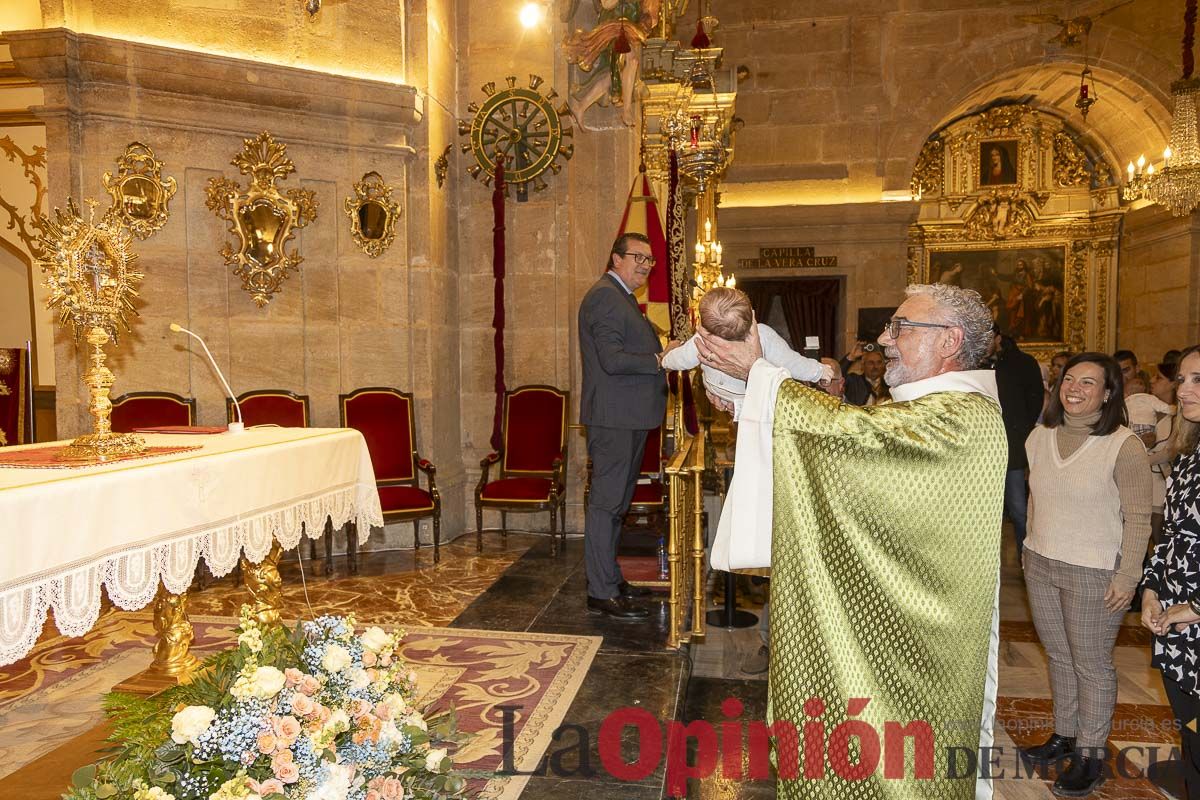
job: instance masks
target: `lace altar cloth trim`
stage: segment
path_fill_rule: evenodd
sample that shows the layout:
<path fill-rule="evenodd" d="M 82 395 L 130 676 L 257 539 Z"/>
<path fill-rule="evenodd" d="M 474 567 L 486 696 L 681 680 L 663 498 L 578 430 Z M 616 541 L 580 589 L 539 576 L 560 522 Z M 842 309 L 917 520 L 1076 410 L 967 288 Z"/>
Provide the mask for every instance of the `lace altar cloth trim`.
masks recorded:
<path fill-rule="evenodd" d="M 161 582 L 171 593 L 182 593 L 189 588 L 201 557 L 216 577 L 230 573 L 243 552 L 250 562 L 257 563 L 267 555 L 274 539 L 286 550 L 296 547 L 305 533 L 312 539 L 322 535 L 327 517 L 337 529 L 351 520 L 357 524 L 362 539 L 369 535 L 370 526 L 382 527 L 384 523 L 377 492 L 373 486 L 350 485 L 319 496 L 307 498 L 230 523 L 221 524 L 147 547 L 108 555 L 90 564 L 74 565 L 65 571 L 0 592 L 0 665 L 7 665 L 24 657 L 35 645 L 51 608 L 58 631 L 67 636 L 81 636 L 93 627 L 99 615 L 103 585 L 113 603 L 124 610 L 138 610 L 153 601 Z"/>
<path fill-rule="evenodd" d="M 185 452 L 200 449 L 201 445 L 195 446 L 149 447 L 140 453 L 111 457 L 102 461 L 90 458 L 76 459 L 61 458 L 60 454 L 68 448 L 64 446 L 43 447 L 19 450 L 6 453 L 0 450 L 0 467 L 27 468 L 54 468 L 63 469 L 99 466 L 124 461 L 142 459 Z"/>

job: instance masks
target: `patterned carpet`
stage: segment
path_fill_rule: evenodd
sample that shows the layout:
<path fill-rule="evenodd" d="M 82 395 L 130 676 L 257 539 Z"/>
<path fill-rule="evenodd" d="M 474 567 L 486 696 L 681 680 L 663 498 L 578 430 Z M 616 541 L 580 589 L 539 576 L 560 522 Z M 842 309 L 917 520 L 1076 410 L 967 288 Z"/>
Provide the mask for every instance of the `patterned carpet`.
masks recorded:
<path fill-rule="evenodd" d="M 404 640 L 403 656 L 417 673 L 421 705 L 434 710 L 455 707 L 461 728 L 474 736 L 454 757 L 458 768 L 489 773 L 501 769 L 504 713 L 499 707 L 514 709 L 513 764 L 523 772 L 536 766 L 581 684 L 600 645 L 600 637 L 422 627 L 410 630 Z M 83 736 L 103 721 L 100 699 L 113 685 L 147 667 L 154 638 L 150 614 L 135 612 L 110 615 L 88 638 L 42 645 L 17 680 L 4 682 L 6 697 L 0 705 L 0 779 L 0 796 L 26 797 L 19 770 L 74 737 Z M 193 617 L 197 651 L 225 647 L 234 641 L 235 618 Z M 529 776 L 498 776 L 473 780 L 470 787 L 481 798 L 512 800 L 519 796 Z M 64 788 L 70 775 L 62 775 Z"/>
<path fill-rule="evenodd" d="M 498 707 L 515 707 L 514 764 L 522 772 L 535 767 L 579 688 L 598 649 L 600 637 L 500 632 L 444 628 L 528 549 L 529 542 L 515 536 L 504 550 L 475 554 L 473 542 L 461 540 L 443 548 L 441 563 L 435 567 L 423 551 L 414 564 L 384 565 L 389 573 L 340 578 L 306 578 L 308 599 L 314 614 L 354 612 L 360 623 L 406 628 L 404 656 L 418 673 L 422 701 L 435 710 L 454 705 L 463 729 L 476 735 L 456 756 L 457 767 L 491 773 L 501 767 L 503 713 Z M 0 670 L 0 797 L 42 797 L 29 780 L 47 780 L 40 760 L 75 739 L 94 746 L 103 717 L 99 700 L 112 686 L 148 667 L 154 636 L 151 613 L 108 610 L 86 636 L 72 639 L 59 636 L 51 624 L 28 658 Z M 223 647 L 233 641 L 236 609 L 249 597 L 228 577 L 192 594 L 191 611 L 197 653 Z M 479 797 L 511 800 L 519 796 L 529 776 L 496 776 L 471 782 Z M 296 567 L 284 564 L 285 608 L 294 613 L 306 609 L 305 590 Z M 52 785 L 66 787 L 68 771 L 49 780 Z"/>

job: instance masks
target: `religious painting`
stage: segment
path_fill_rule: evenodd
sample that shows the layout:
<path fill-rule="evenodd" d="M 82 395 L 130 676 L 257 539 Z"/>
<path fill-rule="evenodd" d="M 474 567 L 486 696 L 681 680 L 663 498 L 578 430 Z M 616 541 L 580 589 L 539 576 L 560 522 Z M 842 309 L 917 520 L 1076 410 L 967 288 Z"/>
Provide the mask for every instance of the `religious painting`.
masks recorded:
<path fill-rule="evenodd" d="M 1001 331 L 1012 336 L 1017 342 L 1066 342 L 1065 319 L 1065 290 L 1064 283 L 1066 250 L 1064 246 L 1001 249 L 957 250 L 933 252 L 929 254 L 929 275 L 931 280 L 973 289 L 979 292 Z"/>
<path fill-rule="evenodd" d="M 1013 185 L 1017 183 L 1018 140 L 993 140 L 981 142 L 979 162 L 980 168 L 979 186 L 992 186 Z"/>

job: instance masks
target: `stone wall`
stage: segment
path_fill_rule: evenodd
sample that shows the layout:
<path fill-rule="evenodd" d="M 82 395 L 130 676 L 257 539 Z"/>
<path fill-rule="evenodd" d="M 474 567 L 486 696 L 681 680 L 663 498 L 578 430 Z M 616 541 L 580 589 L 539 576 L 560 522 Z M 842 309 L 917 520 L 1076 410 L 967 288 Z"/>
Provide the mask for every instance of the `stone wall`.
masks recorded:
<path fill-rule="evenodd" d="M 1125 216 L 1117 306 L 1117 348 L 1133 350 L 1142 361 L 1157 362 L 1167 349 L 1182 349 L 1200 341 L 1200 301 L 1194 288 L 1200 284 L 1200 223 L 1195 214 L 1178 219 L 1161 207 L 1150 206 L 1132 211 Z"/>

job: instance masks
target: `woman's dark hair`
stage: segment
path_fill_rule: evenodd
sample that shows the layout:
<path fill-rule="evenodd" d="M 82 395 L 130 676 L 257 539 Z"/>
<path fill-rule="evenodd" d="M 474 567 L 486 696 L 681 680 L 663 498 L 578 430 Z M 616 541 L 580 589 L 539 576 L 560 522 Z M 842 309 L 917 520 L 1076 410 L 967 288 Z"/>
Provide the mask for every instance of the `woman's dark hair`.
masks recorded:
<path fill-rule="evenodd" d="M 1119 426 L 1128 424 L 1123 391 L 1123 378 L 1116 359 L 1106 354 L 1097 352 L 1085 352 L 1074 356 L 1067 363 L 1061 372 L 1051 393 L 1048 405 L 1043 416 L 1043 422 L 1047 428 L 1056 428 L 1063 422 L 1065 414 L 1060 395 L 1061 387 L 1067 373 L 1075 366 L 1082 363 L 1093 363 L 1099 365 L 1104 373 L 1104 390 L 1108 393 L 1108 397 L 1101 406 L 1100 418 L 1092 427 L 1090 436 L 1105 436 L 1114 432 Z"/>

